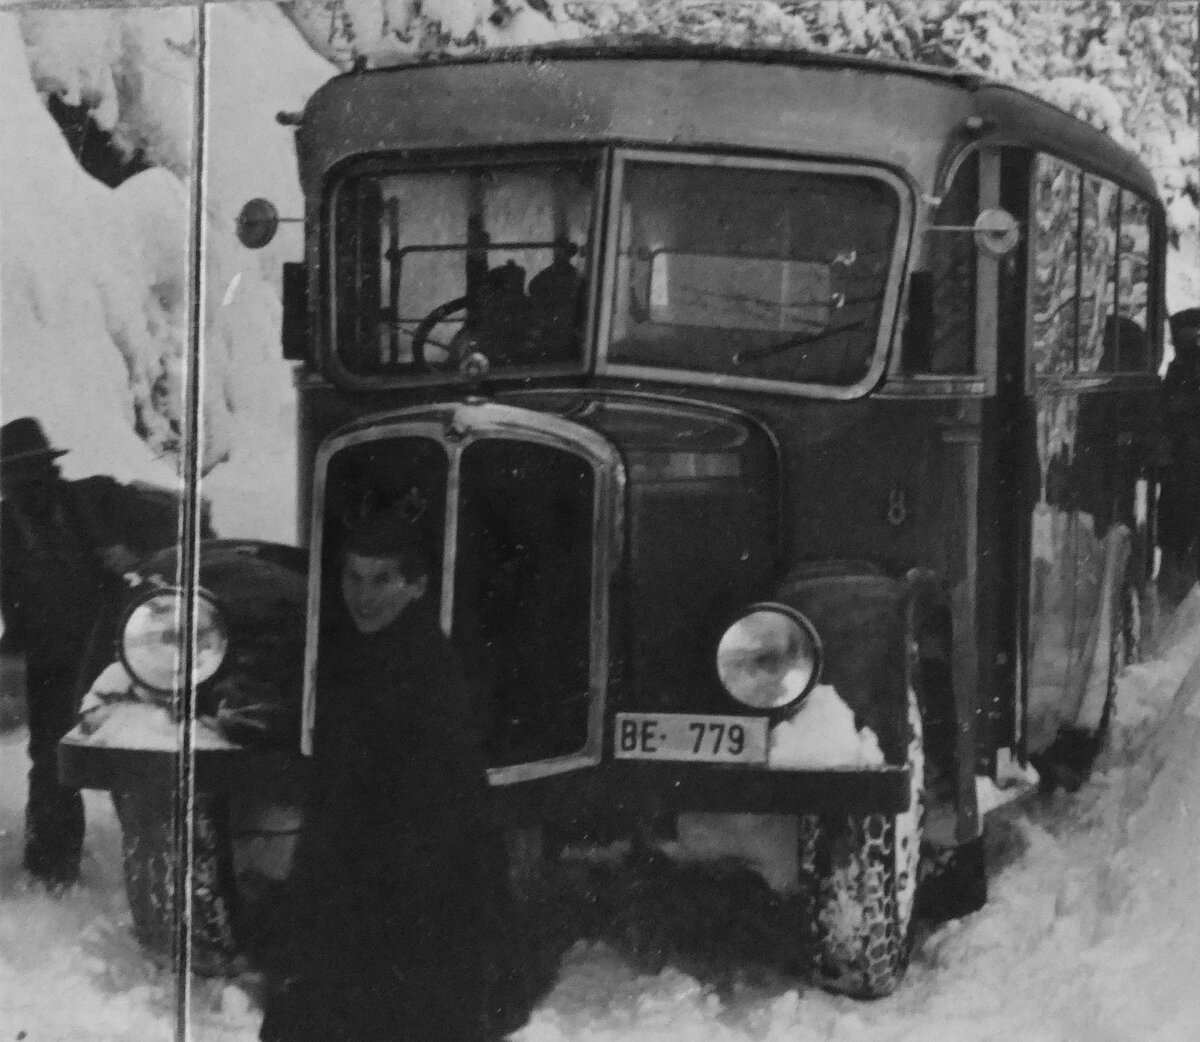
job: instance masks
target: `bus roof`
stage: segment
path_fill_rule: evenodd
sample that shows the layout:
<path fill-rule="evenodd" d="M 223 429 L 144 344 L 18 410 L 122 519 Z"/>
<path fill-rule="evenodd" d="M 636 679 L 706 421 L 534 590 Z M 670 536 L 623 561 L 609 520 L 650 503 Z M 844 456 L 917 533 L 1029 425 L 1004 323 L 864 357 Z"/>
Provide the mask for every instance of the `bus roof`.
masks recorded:
<path fill-rule="evenodd" d="M 946 157 L 974 136 L 1005 144 L 1020 144 L 1063 156 L 1154 198 L 1154 179 L 1136 157 L 1102 132 L 1026 92 L 959 70 L 805 51 L 687 44 L 658 40 L 586 41 L 434 58 L 343 74 L 323 85 L 310 99 L 297 138 L 305 192 L 316 193 L 328 171 L 342 161 L 366 154 L 597 143 L 752 151 L 885 164 L 908 173 L 922 191 L 932 192 Z"/>
<path fill-rule="evenodd" d="M 966 85 L 984 82 L 983 77 L 965 70 L 852 55 L 762 46 L 737 47 L 725 44 L 703 44 L 646 35 L 611 37 L 602 36 L 523 47 L 499 48 L 454 55 L 400 56 L 393 60 L 368 66 L 371 70 L 432 65 L 457 65 L 496 62 L 635 58 L 641 60 L 690 58 L 698 59 L 800 66 L 831 66 L 851 68 L 888 69 L 917 77 L 952 81 Z"/>

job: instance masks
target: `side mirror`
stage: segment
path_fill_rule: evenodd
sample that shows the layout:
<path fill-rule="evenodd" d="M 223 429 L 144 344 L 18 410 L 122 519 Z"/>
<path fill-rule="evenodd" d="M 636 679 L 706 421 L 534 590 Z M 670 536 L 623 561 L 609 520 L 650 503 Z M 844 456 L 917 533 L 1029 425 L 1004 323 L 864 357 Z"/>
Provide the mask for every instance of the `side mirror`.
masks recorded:
<path fill-rule="evenodd" d="M 268 199 L 256 198 L 247 202 L 239 213 L 236 223 L 236 234 L 242 245 L 249 249 L 261 249 L 272 241 L 278 229 L 280 218 L 276 207 Z"/>
<path fill-rule="evenodd" d="M 1020 227 L 1015 217 L 1003 208 L 984 209 L 977 217 L 973 227 L 973 237 L 978 248 L 987 255 L 997 259 L 1006 256 L 1017 246 L 1020 236 Z"/>
<path fill-rule="evenodd" d="M 978 249 L 987 256 L 998 259 L 1007 255 L 1015 249 L 1020 239 L 1020 225 L 1016 218 L 1006 210 L 999 208 L 991 208 L 981 211 L 971 226 L 932 226 L 927 230 L 931 232 L 971 232 Z"/>

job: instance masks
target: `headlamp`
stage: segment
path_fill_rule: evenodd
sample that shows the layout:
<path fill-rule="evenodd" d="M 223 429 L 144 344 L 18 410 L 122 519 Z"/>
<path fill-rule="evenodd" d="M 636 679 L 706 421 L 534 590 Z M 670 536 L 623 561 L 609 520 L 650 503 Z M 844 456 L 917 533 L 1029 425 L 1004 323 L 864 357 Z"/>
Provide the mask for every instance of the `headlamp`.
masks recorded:
<path fill-rule="evenodd" d="M 156 692 L 172 692 L 180 680 L 182 643 L 182 591 L 176 588 L 158 589 L 135 603 L 126 614 L 120 636 L 120 658 L 131 676 L 140 684 Z M 193 659 L 193 682 L 199 684 L 210 678 L 221 665 L 228 647 L 228 636 L 219 610 L 210 595 L 200 592 L 197 597 L 195 616 L 196 643 Z"/>
<path fill-rule="evenodd" d="M 803 698 L 818 681 L 821 662 L 821 643 L 813 625 L 804 615 L 782 604 L 764 603 L 751 606 L 746 613 L 726 630 L 717 647 L 717 671 L 722 684 L 732 697 L 747 706 L 762 710 L 779 710 Z"/>

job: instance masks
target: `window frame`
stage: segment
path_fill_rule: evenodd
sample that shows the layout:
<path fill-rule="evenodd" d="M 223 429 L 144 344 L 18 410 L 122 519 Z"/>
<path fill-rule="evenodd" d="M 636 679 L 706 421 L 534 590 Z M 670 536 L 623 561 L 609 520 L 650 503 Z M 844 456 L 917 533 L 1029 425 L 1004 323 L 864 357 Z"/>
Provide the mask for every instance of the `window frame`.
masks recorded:
<path fill-rule="evenodd" d="M 1001 261 L 984 255 L 976 248 L 972 303 L 974 325 L 972 369 L 959 372 L 939 373 L 907 368 L 901 336 L 897 336 L 897 346 L 888 364 L 888 379 L 878 393 L 884 397 L 903 398 L 988 397 L 996 392 L 999 342 L 998 298 Z M 938 194 L 923 196 L 918 232 L 923 239 L 936 223 L 945 195 L 966 164 L 974 158 L 978 159 L 976 211 L 1001 205 L 1002 146 L 991 142 L 973 141 L 953 153 L 943 165 L 936 182 Z M 909 286 L 904 286 L 902 328 L 908 324 Z M 922 262 L 926 262 L 928 250 L 921 247 Z M 1023 225 L 1021 234 L 1027 238 L 1028 229 Z M 935 234 L 972 234 L 963 232 Z M 905 274 L 914 274 L 911 267 Z"/>
<path fill-rule="evenodd" d="M 319 254 L 323 269 L 319 274 L 320 295 L 316 316 L 319 333 L 317 352 L 318 369 L 340 386 L 352 390 L 376 391 L 427 387 L 461 382 L 456 370 L 441 370 L 424 373 L 360 373 L 345 366 L 338 348 L 337 305 L 338 193 L 356 177 L 375 175 L 382 177 L 474 167 L 535 166 L 556 161 L 590 163 L 595 179 L 587 255 L 587 298 L 579 357 L 569 362 L 503 368 L 492 375 L 496 379 L 524 380 L 541 376 L 577 375 L 586 372 L 590 363 L 599 297 L 597 290 L 602 254 L 601 231 L 609 184 L 609 166 L 604 145 L 589 144 L 574 146 L 507 148 L 465 154 L 457 150 L 440 150 L 417 153 L 379 153 L 359 157 L 331 169 L 326 177 L 319 216 L 321 231 Z"/>
<path fill-rule="evenodd" d="M 1075 203 L 1076 252 L 1075 257 L 1075 287 L 1071 372 L 1064 373 L 1039 373 L 1034 365 L 1034 313 L 1032 304 L 1035 281 L 1035 263 L 1028 264 L 1026 292 L 1026 383 L 1030 393 L 1085 390 L 1113 386 L 1157 386 L 1161 354 L 1161 338 L 1155 334 L 1163 320 L 1159 299 L 1165 264 L 1161 245 L 1164 232 L 1160 204 L 1126 182 L 1101 172 L 1080 162 L 1080 157 L 1070 157 L 1041 148 L 1030 152 L 1031 174 L 1029 181 L 1029 214 L 1030 254 L 1032 259 L 1036 229 L 1037 201 L 1037 163 L 1043 159 L 1051 159 L 1070 167 L 1076 176 Z M 1118 188 L 1117 210 L 1118 214 L 1117 238 L 1112 267 L 1114 314 L 1121 314 L 1120 279 L 1121 243 L 1127 196 L 1138 200 L 1145 206 L 1149 238 L 1147 252 L 1147 309 L 1144 333 L 1147 339 L 1147 367 L 1143 370 L 1117 369 L 1112 372 L 1079 372 L 1080 292 L 1082 283 L 1081 242 L 1083 231 L 1084 178 L 1089 176 Z"/>
<path fill-rule="evenodd" d="M 905 174 L 883 165 L 646 148 L 616 148 L 613 155 L 611 183 L 607 186 L 608 211 L 604 239 L 608 246 L 600 281 L 606 299 L 600 308 L 600 323 L 596 338 L 596 375 L 675 384 L 750 390 L 793 397 L 844 400 L 865 396 L 879 383 L 887 367 L 889 351 L 899 330 L 898 307 L 902 288 L 901 283 L 912 248 L 916 191 Z M 609 352 L 615 306 L 617 249 L 626 166 L 637 162 L 856 176 L 875 178 L 894 190 L 897 201 L 897 225 L 870 365 L 862 377 L 852 384 L 825 384 L 759 377 L 742 377 L 725 374 L 609 361 Z"/>

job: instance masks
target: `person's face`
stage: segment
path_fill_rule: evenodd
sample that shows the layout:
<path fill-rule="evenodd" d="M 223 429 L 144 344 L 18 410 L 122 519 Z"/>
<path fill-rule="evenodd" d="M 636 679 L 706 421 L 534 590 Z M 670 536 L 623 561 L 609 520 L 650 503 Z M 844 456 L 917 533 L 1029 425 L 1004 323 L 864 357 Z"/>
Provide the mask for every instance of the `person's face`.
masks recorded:
<path fill-rule="evenodd" d="M 361 634 L 373 634 L 383 629 L 396 619 L 404 609 L 424 595 L 427 585 L 427 577 L 420 576 L 410 581 L 403 575 L 398 559 L 366 557 L 350 552 L 346 558 L 342 576 L 343 597 L 354 624 Z"/>

